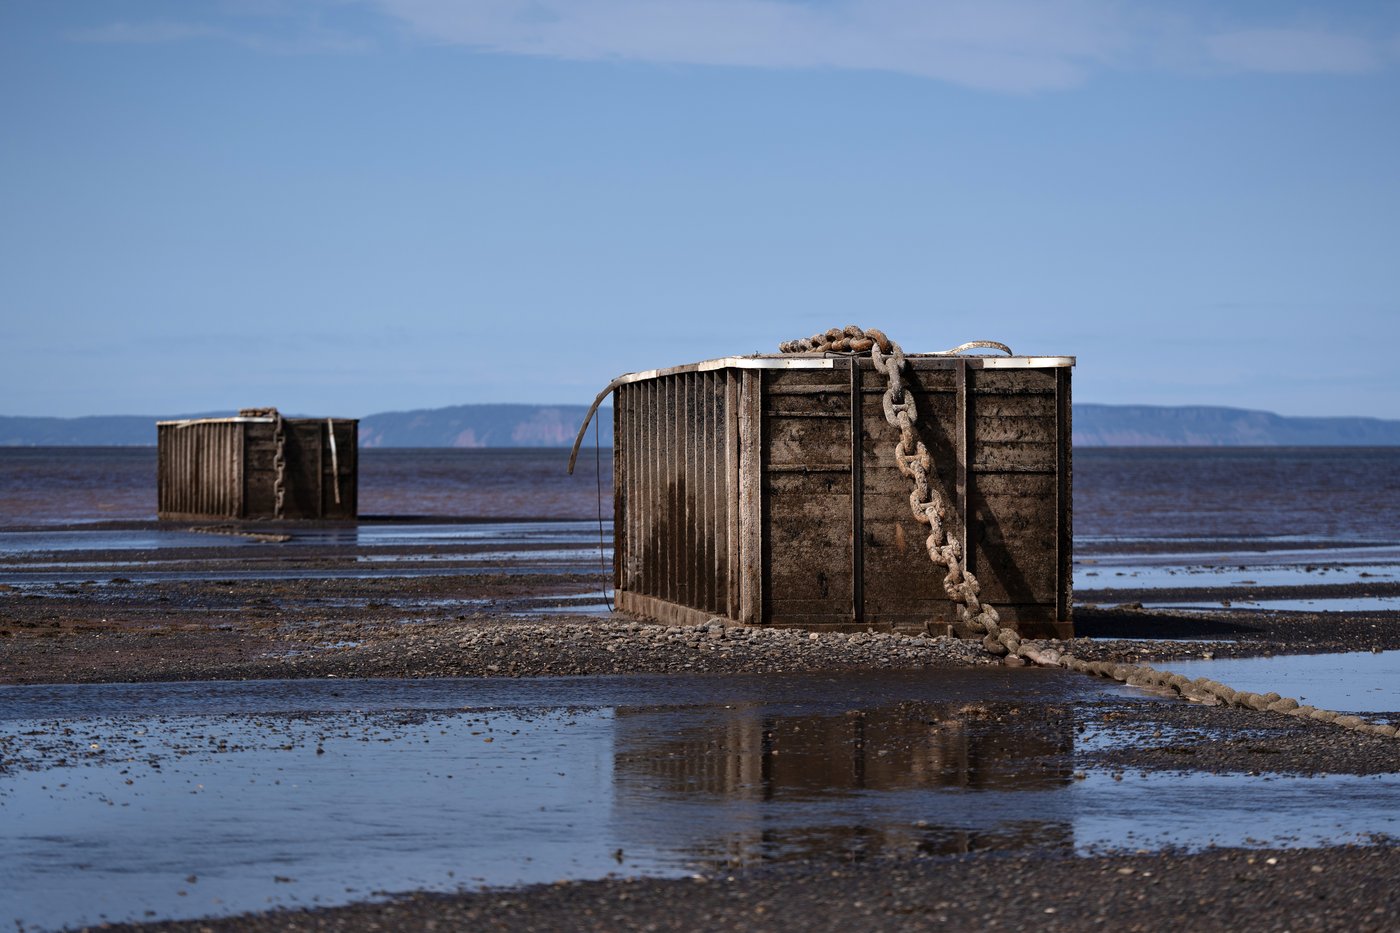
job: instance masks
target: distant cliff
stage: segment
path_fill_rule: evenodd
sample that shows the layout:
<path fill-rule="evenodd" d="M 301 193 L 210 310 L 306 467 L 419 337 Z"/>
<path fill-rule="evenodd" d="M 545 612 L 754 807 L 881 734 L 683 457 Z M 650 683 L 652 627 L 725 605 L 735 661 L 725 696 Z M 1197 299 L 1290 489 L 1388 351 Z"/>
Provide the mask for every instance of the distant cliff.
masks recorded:
<path fill-rule="evenodd" d="M 494 405 L 463 405 L 436 409 L 379 413 L 360 418 L 360 446 L 364 447 L 560 447 L 571 446 L 588 407 L 583 405 L 557 405 L 500 404 Z M 98 416 L 66 418 L 0 416 L 0 446 L 155 446 L 157 438 L 156 421 L 201 417 L 228 417 L 235 411 L 189 415 L 141 416 Z M 600 441 L 605 446 L 612 446 L 612 409 L 604 407 L 597 417 Z M 586 442 L 594 442 L 591 426 Z"/>
<path fill-rule="evenodd" d="M 1073 411 L 1073 441 L 1078 446 L 1400 446 L 1400 421 L 1358 417 L 1286 417 L 1267 412 L 1222 407 L 1202 406 L 1169 407 L 1126 405 L 1076 404 Z"/>
<path fill-rule="evenodd" d="M 1074 444 L 1084 447 L 1111 446 L 1400 446 L 1400 421 L 1353 417 L 1287 417 L 1259 411 L 1207 406 L 1169 407 L 1080 403 L 1073 408 Z M 563 447 L 571 444 L 587 409 L 582 405 L 493 404 L 370 414 L 360 420 L 360 444 L 364 447 Z M 0 446 L 150 446 L 156 443 L 155 421 L 187 417 L 217 417 L 228 413 L 174 416 L 102 416 L 71 418 L 0 417 Z M 603 408 L 598 417 L 601 444 L 612 446 L 612 409 Z M 592 444 L 591 428 L 585 441 Z"/>
<path fill-rule="evenodd" d="M 560 447 L 572 445 L 588 408 L 583 405 L 544 406 L 518 404 L 455 405 L 446 408 L 374 414 L 361 418 L 359 438 L 361 447 Z M 601 445 L 612 446 L 612 410 L 605 407 L 597 417 Z M 593 443 L 593 431 L 590 427 L 587 442 Z"/>

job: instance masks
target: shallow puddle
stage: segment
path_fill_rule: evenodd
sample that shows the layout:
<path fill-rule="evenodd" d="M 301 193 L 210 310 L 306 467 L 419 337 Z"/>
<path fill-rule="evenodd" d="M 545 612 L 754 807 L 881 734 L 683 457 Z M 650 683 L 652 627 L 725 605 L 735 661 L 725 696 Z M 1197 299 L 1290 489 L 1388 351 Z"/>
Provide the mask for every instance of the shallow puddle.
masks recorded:
<path fill-rule="evenodd" d="M 0 876 L 8 880 L 2 921 L 39 929 L 110 920 L 205 916 L 286 905 L 333 904 L 411 888 L 442 890 L 609 875 L 675 875 L 733 864 L 801 857 L 960 852 L 987 848 L 1054 851 L 1357 841 L 1374 832 L 1397 832 L 1396 778 L 1314 778 L 1076 773 L 1076 747 L 1095 748 L 1112 739 L 1096 727 L 1095 706 L 1110 701 L 1110 686 L 1059 671 L 995 670 L 766 676 L 562 678 L 533 680 L 340 681 L 0 687 Z"/>
<path fill-rule="evenodd" d="M 1288 598 L 1253 600 L 1246 599 L 1222 600 L 1210 602 L 1187 600 L 1176 602 L 1157 601 L 1145 602 L 1143 606 L 1148 609 L 1209 611 L 1242 610 L 1304 612 L 1355 612 L 1400 611 L 1400 596 L 1361 596 L 1357 597 L 1316 598 Z"/>
<path fill-rule="evenodd" d="M 1208 677 L 1236 689 L 1261 693 L 1274 692 L 1320 708 L 1355 713 L 1400 712 L 1400 651 L 1334 653 L 1332 654 L 1303 655 L 1164 662 L 1161 667 L 1193 678 Z"/>
<path fill-rule="evenodd" d="M 1135 590 L 1216 587 L 1246 587 L 1307 586 L 1391 582 L 1400 579 L 1400 548 L 1390 545 L 1319 548 L 1271 547 L 1262 550 L 1178 551 L 1157 554 L 1131 553 L 1093 553 L 1074 560 L 1074 583 L 1076 590 L 1124 589 Z"/>
<path fill-rule="evenodd" d="M 503 573 L 579 574 L 597 572 L 600 562 L 611 562 L 611 522 L 604 522 L 602 557 L 599 548 L 600 533 L 597 521 L 564 521 L 556 522 L 418 523 L 299 527 L 279 524 L 278 531 L 289 535 L 289 541 L 259 541 L 238 534 L 197 533 L 184 528 L 167 529 L 144 527 L 126 530 L 0 531 L 0 584 L 15 586 L 61 583 L 76 579 L 106 579 L 116 570 L 123 578 L 145 582 L 201 581 L 220 580 L 357 579 Z M 141 551 L 140 560 L 111 560 L 111 553 Z M 325 556 L 314 548 L 354 548 L 349 554 Z M 244 523 L 238 531 L 257 532 L 260 526 Z M 238 554 L 223 553 L 224 548 L 237 548 Z"/>

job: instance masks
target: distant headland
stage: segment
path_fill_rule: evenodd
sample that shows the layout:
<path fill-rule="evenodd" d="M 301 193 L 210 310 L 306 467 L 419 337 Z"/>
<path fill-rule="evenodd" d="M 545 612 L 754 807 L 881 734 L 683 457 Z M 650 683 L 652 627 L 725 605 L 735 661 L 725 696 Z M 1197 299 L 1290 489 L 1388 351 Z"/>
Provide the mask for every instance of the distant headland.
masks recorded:
<path fill-rule="evenodd" d="M 1400 446 L 1400 420 L 1354 417 L 1289 417 L 1262 411 L 1210 406 L 1159 406 L 1076 403 L 1073 412 L 1073 442 L 1078 447 L 1129 446 Z M 469 404 L 441 408 L 371 414 L 361 418 L 359 438 L 361 447 L 489 448 L 504 447 L 565 447 L 571 445 L 587 408 L 583 405 Z M 194 414 L 151 416 L 94 416 L 70 418 L 0 416 L 0 446 L 155 446 L 157 421 L 194 417 L 224 417 L 233 411 Z M 599 439 L 605 447 L 612 444 L 611 419 L 605 411 L 599 422 Z"/>

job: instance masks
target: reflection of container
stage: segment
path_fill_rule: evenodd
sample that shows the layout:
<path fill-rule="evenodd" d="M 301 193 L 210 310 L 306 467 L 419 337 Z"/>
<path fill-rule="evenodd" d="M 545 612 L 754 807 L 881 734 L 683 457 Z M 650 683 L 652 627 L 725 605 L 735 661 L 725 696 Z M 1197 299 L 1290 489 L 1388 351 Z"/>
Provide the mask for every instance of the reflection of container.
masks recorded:
<path fill-rule="evenodd" d="M 700 799 L 718 799 L 726 814 L 723 831 L 706 832 L 705 820 L 693 821 L 691 854 L 735 862 L 864 853 L 950 854 L 987 849 L 1073 850 L 1074 843 L 1072 803 L 1057 791 L 1072 785 L 1075 721 L 1056 705 L 1012 702 L 986 707 L 961 702 L 906 702 L 839 713 L 783 714 L 776 706 L 742 702 L 709 711 L 703 722 L 680 728 L 658 728 L 655 709 L 619 707 L 614 712 L 613 775 L 616 792 L 615 820 L 641 841 L 658 845 L 658 827 L 670 827 Z M 895 818 L 903 805 L 914 807 L 921 822 Z M 977 796 L 917 793 L 944 789 L 976 790 Z M 1010 796 L 1024 791 L 1035 797 L 1032 804 Z M 840 815 L 858 813 L 854 824 Z"/>
<path fill-rule="evenodd" d="M 956 610 L 942 589 L 943 570 L 931 563 L 923 543 L 928 532 L 910 516 L 910 484 L 892 460 L 898 433 L 883 417 L 882 398 L 887 382 L 867 358 L 805 354 L 730 358 L 625 376 L 614 382 L 615 578 L 619 609 L 664 621 L 690 624 L 718 616 L 743 623 L 832 627 L 923 627 L 946 632 Z M 935 476 L 985 600 L 1024 635 L 1071 635 L 1070 594 L 1070 387 L 1071 357 L 972 357 L 909 355 L 904 378 L 917 403 L 919 434 L 934 459 Z"/>
<path fill-rule="evenodd" d="M 273 409 L 250 409 L 233 418 L 158 422 L 158 514 L 161 519 L 354 519 L 357 514 L 357 419 L 284 419 Z"/>

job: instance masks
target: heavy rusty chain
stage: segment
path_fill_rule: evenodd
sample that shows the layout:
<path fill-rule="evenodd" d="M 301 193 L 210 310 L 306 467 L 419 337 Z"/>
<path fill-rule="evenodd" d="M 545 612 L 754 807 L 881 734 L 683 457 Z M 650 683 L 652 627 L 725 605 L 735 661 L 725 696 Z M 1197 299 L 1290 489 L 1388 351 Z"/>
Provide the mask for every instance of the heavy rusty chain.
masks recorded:
<path fill-rule="evenodd" d="M 909 500 L 914 519 L 930 529 L 925 544 L 932 563 L 947 568 L 942 587 L 956 606 L 958 620 L 954 627 L 962 637 L 981 635 L 985 649 L 997 655 L 1023 654 L 1021 640 L 1015 631 L 1001 626 L 997 610 L 979 599 L 980 586 L 974 574 L 966 569 L 960 542 L 949 522 L 946 504 L 939 488 L 929 480 L 933 459 L 915 431 L 918 415 L 913 393 L 904 387 L 903 372 L 906 361 L 902 348 L 878 329 L 865 330 L 853 325 L 780 344 L 782 353 L 824 352 L 869 353 L 877 371 L 884 375 L 888 383 L 882 400 L 885 419 L 901 433 L 894 449 L 894 460 L 902 475 L 914 481 Z M 976 346 L 1005 346 L 980 340 Z"/>
<path fill-rule="evenodd" d="M 277 407 L 245 408 L 239 411 L 239 417 L 272 418 L 274 422 L 274 517 L 281 520 L 284 516 L 286 488 L 286 458 L 285 449 L 286 439 L 284 422 Z M 332 451 L 334 456 L 334 438 L 332 433 Z M 337 475 L 337 502 L 339 501 Z"/>
<path fill-rule="evenodd" d="M 275 408 L 272 413 L 274 418 L 274 433 L 275 449 L 273 462 L 274 466 L 274 514 L 277 519 L 282 519 L 284 515 L 286 487 L 285 473 L 286 469 L 285 443 L 286 439 L 283 418 Z"/>
<path fill-rule="evenodd" d="M 827 352 L 870 353 L 876 368 L 889 380 L 883 401 L 886 419 L 901 432 L 893 454 L 900 472 L 915 483 L 909 501 L 915 519 L 931 528 L 926 544 L 932 562 L 948 568 L 943 587 L 958 608 L 958 635 L 968 636 L 983 632 L 982 644 L 991 654 L 1017 657 L 1038 665 L 1065 668 L 1145 688 L 1171 692 L 1196 702 L 1261 710 L 1330 723 L 1358 732 L 1400 739 L 1400 728 L 1389 723 L 1368 722 L 1360 717 L 1312 707 L 1273 692 L 1265 694 L 1235 690 L 1208 678 L 1191 679 L 1146 665 L 1084 660 L 1066 652 L 1020 639 L 1018 632 L 1001 626 L 996 609 L 978 600 L 979 585 L 974 575 L 966 571 L 957 537 L 945 527 L 946 509 L 941 494 L 929 481 L 932 457 L 915 433 L 917 413 L 913 396 L 903 385 L 904 352 L 880 331 L 849 326 L 779 345 L 782 353 Z M 945 352 L 949 355 L 975 346 L 1011 351 L 1003 345 L 989 341 L 975 341 Z"/>

